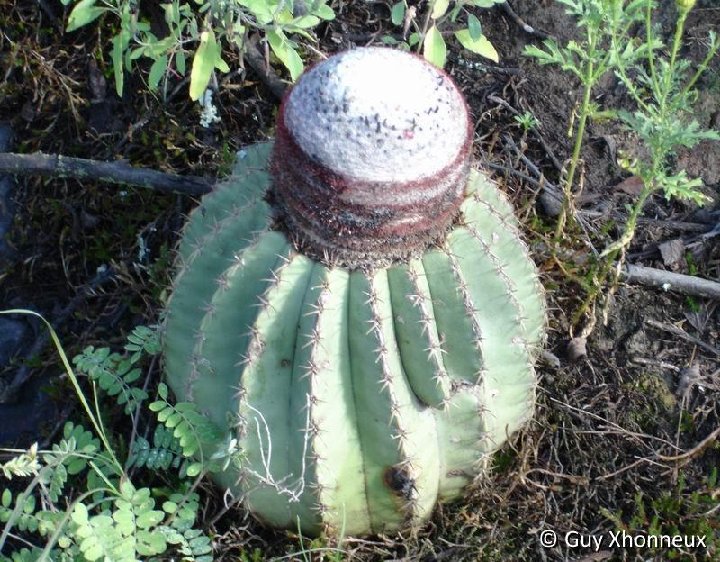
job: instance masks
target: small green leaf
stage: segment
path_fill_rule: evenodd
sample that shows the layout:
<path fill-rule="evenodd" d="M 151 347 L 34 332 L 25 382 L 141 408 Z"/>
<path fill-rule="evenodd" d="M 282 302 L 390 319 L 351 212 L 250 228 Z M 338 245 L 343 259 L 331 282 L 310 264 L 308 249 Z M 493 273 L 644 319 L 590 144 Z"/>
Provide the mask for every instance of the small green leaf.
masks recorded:
<path fill-rule="evenodd" d="M 79 526 L 82 526 L 86 524 L 88 520 L 88 511 L 86 506 L 82 503 L 76 503 L 70 518 Z"/>
<path fill-rule="evenodd" d="M 180 75 L 184 76 L 186 72 L 186 58 L 185 54 L 183 50 L 178 50 L 175 54 L 175 67 L 177 71 Z"/>
<path fill-rule="evenodd" d="M 449 5 L 449 0 L 435 0 L 432 11 L 431 16 L 432 19 L 435 20 L 445 15 Z"/>
<path fill-rule="evenodd" d="M 274 53 L 289 71 L 293 82 L 299 77 L 303 70 L 303 64 L 301 58 L 295 50 L 289 43 L 287 39 L 281 31 L 267 31 L 266 37 Z"/>
<path fill-rule="evenodd" d="M 483 36 L 476 40 L 473 40 L 468 29 L 455 32 L 456 37 L 463 47 L 495 62 L 499 62 L 499 57 L 497 52 L 493 46 L 487 38 Z"/>
<path fill-rule="evenodd" d="M 117 96 L 122 97 L 124 75 L 123 70 L 123 43 L 122 32 L 112 38 L 112 49 L 111 56 L 113 63 L 113 67 Z"/>
<path fill-rule="evenodd" d="M 302 29 L 309 29 L 314 27 L 319 24 L 320 20 L 317 16 L 313 15 L 305 15 L 295 19 L 291 24 Z"/>
<path fill-rule="evenodd" d="M 397 3 L 392 7 L 391 12 L 391 20 L 394 25 L 398 26 L 402 24 L 404 20 L 405 16 L 405 5 L 402 1 Z"/>
<path fill-rule="evenodd" d="M 270 24 L 273 20 L 274 13 L 270 6 L 269 0 L 238 0 L 239 4 L 247 7 L 257 20 L 259 24 L 265 25 Z"/>
<path fill-rule="evenodd" d="M 202 32 L 200 44 L 195 54 L 191 71 L 190 96 L 192 100 L 196 101 L 202 96 L 210 80 L 213 70 L 216 68 L 224 72 L 229 72 L 229 66 L 222 60 L 220 47 L 215 38 L 214 32 L 210 29 Z"/>
<path fill-rule="evenodd" d="M 436 26 L 433 25 L 428 31 L 425 37 L 423 45 L 423 54 L 426 60 L 427 60 L 439 68 L 443 68 L 446 61 L 446 44 Z"/>
<path fill-rule="evenodd" d="M 167 406 L 159 412 L 157 417 L 159 422 L 164 424 L 165 422 L 168 418 L 174 411 L 172 407 L 171 406 Z"/>
<path fill-rule="evenodd" d="M 506 0 L 470 0 L 470 4 L 477 7 L 486 8 L 490 8 L 497 4 L 504 3 Z"/>
<path fill-rule="evenodd" d="M 335 14 L 331 7 L 325 4 L 319 4 L 315 9 L 313 13 L 322 19 L 328 21 L 335 19 Z"/>
<path fill-rule="evenodd" d="M 159 83 L 167 69 L 168 58 L 167 55 L 163 55 L 154 61 L 150 69 L 149 76 L 149 86 L 151 91 L 157 89 Z M 133 382 L 136 378 L 127 377 L 125 382 Z M 135 369 L 139 376 L 140 371 Z"/>
<path fill-rule="evenodd" d="M 135 492 L 135 488 L 130 480 L 124 479 L 120 484 L 120 490 L 122 497 L 130 500 Z"/>
<path fill-rule="evenodd" d="M 471 39 L 475 40 L 479 40 L 482 36 L 482 27 L 480 22 L 478 18 L 472 14 L 468 14 L 468 29 Z"/>
<path fill-rule="evenodd" d="M 167 541 L 163 533 L 153 531 L 142 530 L 137 533 L 137 553 L 144 556 L 151 556 L 165 552 L 167 548 Z M 189 559 L 191 558 L 183 557 L 183 559 Z"/>
<path fill-rule="evenodd" d="M 96 19 L 106 11 L 106 8 L 95 6 L 96 0 L 82 0 L 77 4 L 75 5 L 68 18 L 68 24 L 67 31 L 70 32 L 90 23 Z"/>
<path fill-rule="evenodd" d="M 191 463 L 187 468 L 186 472 L 187 476 L 192 477 L 199 475 L 202 470 L 202 463 Z"/>
<path fill-rule="evenodd" d="M 150 510 L 151 511 L 146 511 L 140 514 L 137 519 L 136 524 L 138 528 L 147 529 L 155 526 L 159 523 L 164 519 L 165 515 L 162 511 Z"/>
<path fill-rule="evenodd" d="M 182 420 L 182 413 L 176 412 L 169 415 L 165 421 L 164 420 L 165 425 L 169 428 L 173 428 L 179 424 Z"/>
<path fill-rule="evenodd" d="M 158 412 L 164 409 L 166 405 L 167 404 L 163 401 L 157 401 L 150 403 L 148 406 L 150 410 L 154 412 Z"/>

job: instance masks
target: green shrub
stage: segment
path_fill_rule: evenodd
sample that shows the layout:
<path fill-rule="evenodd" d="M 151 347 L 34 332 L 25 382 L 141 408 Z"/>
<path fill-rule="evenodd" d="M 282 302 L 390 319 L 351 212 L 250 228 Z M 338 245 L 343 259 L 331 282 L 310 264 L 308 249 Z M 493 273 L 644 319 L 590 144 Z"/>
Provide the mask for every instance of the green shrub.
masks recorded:
<path fill-rule="evenodd" d="M 193 489 L 204 466 L 191 458 L 197 449 L 198 436 L 214 431 L 214 427 L 188 404 L 171 406 L 167 403 L 167 390 L 161 386 L 158 400 L 148 406 L 158 413 L 159 423 L 155 429 L 152 443 L 135 434 L 125 464 L 119 463 L 120 449 L 114 437 L 105 431 L 95 389 L 98 385 L 104 392 L 104 401 L 114 400 L 126 415 L 137 416 L 147 412 L 148 393 L 136 385 L 140 379 L 141 363 L 146 357 L 158 353 L 157 331 L 141 326 L 130 333 L 124 354 L 89 347 L 74 359 L 78 374 L 72 369 L 53 330 L 48 326 L 68 375 L 76 390 L 95 431 L 71 422 L 65 424 L 61 439 L 47 450 L 40 450 L 36 444 L 26 451 L 10 451 L 17 455 L 0 466 L 0 473 L 6 479 L 27 482 L 20 492 L 13 492 L 10 487 L 0 488 L 0 523 L 4 524 L 0 539 L 0 560 L 17 562 L 46 560 L 76 562 L 107 560 L 115 562 L 143 559 L 153 561 L 166 560 L 169 553 L 186 562 L 210 562 L 212 557 L 211 539 L 197 528 L 199 498 Z M 130 470 L 144 467 L 164 472 L 171 485 L 161 489 L 135 485 Z M 91 382 L 92 401 L 81 391 L 77 375 L 84 375 Z M 12 551 L 9 542 L 31 546 Z M 175 416 L 182 410 L 181 421 Z"/>
<path fill-rule="evenodd" d="M 192 4 L 175 0 L 162 5 L 168 32 L 163 38 L 154 34 L 140 9 L 140 3 L 136 0 L 62 0 L 64 5 L 74 3 L 68 19 L 68 32 L 90 24 L 104 14 L 111 14 L 120 21 L 119 32 L 113 37 L 111 54 L 117 93 L 122 96 L 125 70 L 131 70 L 135 61 L 143 57 L 152 60 L 147 82 L 151 90 L 157 90 L 161 83 L 165 89 L 169 72 L 185 76 L 190 58 L 190 97 L 194 100 L 200 99 L 208 86 L 214 71 L 229 72 L 230 68 L 222 56 L 222 48 L 236 48 L 242 53 L 246 47 L 249 33 L 260 32 L 275 55 L 289 71 L 294 81 L 304 69 L 298 50 L 298 43 L 291 38 L 294 34 L 314 41 L 311 30 L 323 20 L 333 20 L 334 13 L 325 0 L 315 0 L 297 3 L 274 0 L 195 0 Z"/>

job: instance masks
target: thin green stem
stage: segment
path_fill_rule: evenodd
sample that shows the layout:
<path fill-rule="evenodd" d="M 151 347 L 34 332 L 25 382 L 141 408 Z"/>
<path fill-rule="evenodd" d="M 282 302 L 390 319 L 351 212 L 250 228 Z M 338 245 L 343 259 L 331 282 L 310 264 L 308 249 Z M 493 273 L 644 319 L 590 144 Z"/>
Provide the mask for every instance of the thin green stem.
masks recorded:
<path fill-rule="evenodd" d="M 637 221 L 643 209 L 646 202 L 650 195 L 656 191 L 654 184 L 650 181 L 644 185 L 643 189 L 638 197 L 637 202 L 633 206 L 628 217 L 621 239 L 628 240 L 621 249 L 625 249 L 634 238 Z"/>
<path fill-rule="evenodd" d="M 51 559 L 49 557 L 53 548 L 57 543 L 63 531 L 67 526 L 76 505 L 83 502 L 85 498 L 89 497 L 98 492 L 107 491 L 114 491 L 101 488 L 97 488 L 81 494 L 67 509 L 63 517 L 58 523 L 53 533 L 49 538 L 37 562 L 44 562 Z"/>
<path fill-rule="evenodd" d="M 680 99 L 683 99 L 698 80 L 702 74 L 706 71 L 709 63 L 717 53 L 720 46 L 720 42 L 715 41 L 709 50 L 706 56 L 698 67 L 695 73 L 685 86 L 683 88 L 680 94 Z"/>
<path fill-rule="evenodd" d="M 43 316 L 36 312 L 24 309 L 14 309 L 1 311 L 0 314 L 24 314 L 34 316 L 38 318 L 44 323 L 48 330 L 52 341 L 60 357 L 61 361 L 70 380 L 83 407 L 95 429 L 105 448 L 119 472 L 122 473 L 122 467 L 108 441 L 104 430 L 90 407 L 71 366 L 68 358 L 55 331 L 52 326 Z"/>
<path fill-rule="evenodd" d="M 623 264 L 625 251 L 634 238 L 638 219 L 647 200 L 656 189 L 651 180 L 646 183 L 635 204 L 631 210 L 622 233 L 617 242 L 608 247 L 603 254 L 602 260 L 598 265 L 597 273 L 593 277 L 593 284 L 582 304 L 575 312 L 571 320 L 573 325 L 577 324 L 587 311 L 591 308 L 601 291 L 605 286 L 612 271 Z M 620 264 L 614 263 L 619 256 Z"/>
<path fill-rule="evenodd" d="M 648 3 L 645 13 L 646 41 L 646 45 L 653 45 L 653 40 L 652 15 L 653 3 Z M 654 49 L 650 48 L 647 53 L 649 70 L 650 75 L 654 90 L 657 90 L 659 86 L 654 62 Z"/>
<path fill-rule="evenodd" d="M 562 235 L 567 217 L 572 205 L 573 192 L 572 191 L 575 176 L 580 158 L 580 154 L 589 111 L 593 82 L 586 80 L 584 84 L 584 90 L 579 113 L 579 121 L 574 141 L 574 145 L 567 177 L 563 185 L 564 198 L 563 204 L 556 228 L 555 235 L 555 241 L 558 243 Z M 585 76 L 590 77 L 593 72 L 593 60 L 587 62 L 587 69 Z"/>
<path fill-rule="evenodd" d="M 668 99 L 673 89 L 673 85 L 672 81 L 676 74 L 675 67 L 677 56 L 681 43 L 682 36 L 684 29 L 684 25 L 689 12 L 686 10 L 681 10 L 678 16 L 671 46 L 669 66 L 663 74 L 663 87 L 661 91 L 661 96 L 659 102 L 660 115 L 663 117 L 667 114 L 668 103 Z"/>

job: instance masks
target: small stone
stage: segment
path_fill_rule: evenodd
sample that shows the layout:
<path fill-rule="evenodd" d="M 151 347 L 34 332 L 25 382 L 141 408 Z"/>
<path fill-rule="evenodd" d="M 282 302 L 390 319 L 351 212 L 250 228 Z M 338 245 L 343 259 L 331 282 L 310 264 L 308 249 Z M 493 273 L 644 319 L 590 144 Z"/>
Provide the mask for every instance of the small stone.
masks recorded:
<path fill-rule="evenodd" d="M 683 241 L 680 239 L 674 239 L 660 244 L 658 248 L 661 254 L 664 265 L 669 266 L 676 265 L 684 256 L 685 247 Z"/>
<path fill-rule="evenodd" d="M 0 368 L 7 366 L 12 358 L 18 354 L 30 335 L 30 330 L 28 325 L 23 321 L 7 317 L 0 316 Z"/>
<path fill-rule="evenodd" d="M 566 351 L 569 362 L 575 362 L 582 358 L 587 356 L 587 342 L 586 338 L 582 337 L 576 337 L 571 340 L 568 344 Z"/>

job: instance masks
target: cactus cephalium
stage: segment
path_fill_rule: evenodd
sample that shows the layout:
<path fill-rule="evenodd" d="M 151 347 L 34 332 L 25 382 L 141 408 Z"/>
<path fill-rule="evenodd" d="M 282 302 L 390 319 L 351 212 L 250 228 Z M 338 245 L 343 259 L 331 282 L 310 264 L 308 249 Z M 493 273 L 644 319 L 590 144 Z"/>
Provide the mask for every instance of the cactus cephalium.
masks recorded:
<path fill-rule="evenodd" d="M 484 469 L 491 454 L 532 415 L 534 403 L 534 355 L 543 338 L 545 315 L 542 291 L 510 205 L 493 183 L 470 165 L 472 132 L 465 102 L 450 78 L 419 58 L 396 50 L 357 49 L 329 58 L 306 72 L 280 106 L 275 142 L 252 146 L 238 161 L 232 177 L 204 199 L 191 215 L 178 250 L 179 270 L 167 312 L 164 345 L 168 381 L 179 399 L 192 401 L 240 444 L 242 463 L 214 475 L 216 481 L 243 496 L 250 511 L 269 524 L 304 532 L 361 534 L 393 530 L 426 520 L 437 501 L 453 498 Z"/>

